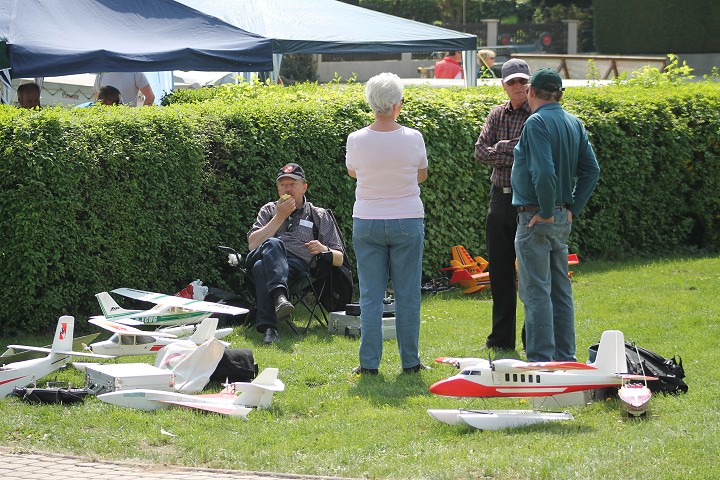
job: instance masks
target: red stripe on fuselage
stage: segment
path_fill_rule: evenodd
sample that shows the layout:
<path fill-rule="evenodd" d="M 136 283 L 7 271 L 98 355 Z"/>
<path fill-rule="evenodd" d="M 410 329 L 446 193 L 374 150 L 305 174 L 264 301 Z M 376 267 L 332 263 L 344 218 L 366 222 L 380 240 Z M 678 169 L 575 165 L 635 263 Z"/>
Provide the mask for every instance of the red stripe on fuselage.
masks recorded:
<path fill-rule="evenodd" d="M 19 376 L 19 377 L 8 379 L 9 380 L 0 381 L 0 385 L 6 384 L 9 383 L 16 381 L 25 377 L 26 376 Z"/>
<path fill-rule="evenodd" d="M 464 397 L 520 397 L 549 396 L 580 391 L 617 386 L 617 384 L 594 384 L 572 385 L 547 385 L 537 384 L 533 386 L 529 385 L 515 385 L 509 384 L 489 386 L 467 380 L 463 378 L 454 377 L 437 382 L 430 387 L 430 392 L 434 394 L 445 396 Z"/>

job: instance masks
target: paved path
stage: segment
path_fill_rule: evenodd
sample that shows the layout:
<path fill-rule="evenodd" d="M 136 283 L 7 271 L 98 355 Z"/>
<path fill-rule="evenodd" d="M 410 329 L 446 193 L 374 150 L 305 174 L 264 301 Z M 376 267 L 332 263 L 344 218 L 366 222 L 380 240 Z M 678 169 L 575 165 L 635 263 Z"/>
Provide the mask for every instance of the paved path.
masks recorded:
<path fill-rule="evenodd" d="M 253 472 L 217 469 L 203 469 L 153 464 L 143 465 L 118 462 L 97 462 L 77 457 L 43 453 L 16 453 L 5 447 L 0 447 L 0 479 L 5 480 L 156 480 L 284 480 L 292 479 L 338 480 L 334 477 L 309 476 L 275 473 Z"/>

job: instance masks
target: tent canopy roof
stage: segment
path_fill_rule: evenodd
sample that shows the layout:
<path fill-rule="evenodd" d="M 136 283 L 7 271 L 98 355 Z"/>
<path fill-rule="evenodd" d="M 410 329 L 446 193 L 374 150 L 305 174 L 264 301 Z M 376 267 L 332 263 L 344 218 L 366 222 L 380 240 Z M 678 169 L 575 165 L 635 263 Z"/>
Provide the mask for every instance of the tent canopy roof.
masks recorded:
<path fill-rule="evenodd" d="M 477 50 L 477 40 L 475 36 L 405 19 L 332 0 L 177 0 L 188 6 L 223 20 L 244 30 L 273 39 L 273 53 L 389 53 L 442 50 Z"/>
<path fill-rule="evenodd" d="M 0 48 L 6 47 L 6 60 L 0 53 L 0 68 L 11 67 L 10 74 L 13 78 L 43 76 L 56 76 L 79 73 L 111 71 L 153 71 L 176 70 L 231 71 L 272 71 L 272 46 L 270 40 L 243 30 L 172 0 L 4 0 L 0 5 Z"/>

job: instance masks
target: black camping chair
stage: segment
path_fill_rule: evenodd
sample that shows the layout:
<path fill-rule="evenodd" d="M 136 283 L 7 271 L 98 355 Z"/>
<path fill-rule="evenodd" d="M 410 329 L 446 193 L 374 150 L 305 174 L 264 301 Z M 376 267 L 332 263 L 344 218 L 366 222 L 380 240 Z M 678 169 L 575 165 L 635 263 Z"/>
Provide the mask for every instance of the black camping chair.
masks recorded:
<path fill-rule="evenodd" d="M 331 286 L 332 253 L 324 252 L 315 256 L 311 262 L 310 271 L 293 280 L 288 286 L 288 293 L 289 299 L 297 309 L 300 304 L 308 311 L 309 317 L 307 324 L 300 330 L 294 322 L 295 313 L 285 319 L 288 325 L 296 334 L 307 333 L 314 319 L 327 328 L 328 321 L 327 312 L 321 301 Z M 219 250 L 229 255 L 234 255 L 238 261 L 235 267 L 243 276 L 243 287 L 248 299 L 252 299 L 249 313 L 246 316 L 243 325 L 250 327 L 254 325 L 255 321 L 256 302 L 255 297 L 255 287 L 252 275 L 245 266 L 243 256 L 233 248 L 225 246 L 218 246 Z"/>
<path fill-rule="evenodd" d="M 289 299 L 296 308 L 301 305 L 308 311 L 309 317 L 305 326 L 300 329 L 294 322 L 296 314 L 286 318 L 286 322 L 296 334 L 306 333 L 314 320 L 327 328 L 329 312 L 340 308 L 344 309 L 345 305 L 351 301 L 353 289 L 353 282 L 352 275 L 347 258 L 345 243 L 334 216 L 331 210 L 327 210 L 339 237 L 344 257 L 343 265 L 335 268 L 332 264 L 333 257 L 331 252 L 323 252 L 315 256 L 311 261 L 309 272 L 293 280 L 288 286 Z M 252 305 L 245 321 L 245 325 L 249 327 L 255 324 L 255 287 L 252 275 L 245 266 L 244 260 L 241 254 L 231 247 L 219 246 L 220 250 L 227 254 L 236 256 L 237 262 L 236 268 L 243 274 L 243 285 L 248 298 L 252 298 Z"/>
<path fill-rule="evenodd" d="M 315 256 L 311 261 L 310 270 L 293 281 L 289 286 L 289 299 L 297 309 L 300 304 L 310 313 L 307 323 L 301 331 L 305 334 L 309 329 L 314 319 L 323 326 L 327 327 L 328 323 L 327 312 L 321 301 L 327 289 L 331 287 L 332 252 L 323 252 Z M 287 323 L 295 333 L 300 334 L 300 332 L 294 323 L 294 314 L 286 318 Z"/>

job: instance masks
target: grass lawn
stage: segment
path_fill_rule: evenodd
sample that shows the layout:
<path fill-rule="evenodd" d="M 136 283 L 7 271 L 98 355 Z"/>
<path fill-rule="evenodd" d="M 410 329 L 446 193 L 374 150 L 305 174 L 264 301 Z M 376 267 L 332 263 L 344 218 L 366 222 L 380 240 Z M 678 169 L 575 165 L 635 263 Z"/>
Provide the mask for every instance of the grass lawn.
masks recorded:
<path fill-rule="evenodd" d="M 92 397 L 76 406 L 29 406 L 13 396 L 0 401 L 0 445 L 17 450 L 65 452 L 97 459 L 116 459 L 141 463 L 159 462 L 192 466 L 365 478 L 448 479 L 625 478 L 643 479 L 718 478 L 717 463 L 720 456 L 720 377 L 713 367 L 720 345 L 720 257 L 660 259 L 619 263 L 587 262 L 574 268 L 578 360 L 587 361 L 587 346 L 597 342 L 605 329 L 620 329 L 627 339 L 667 357 L 681 354 L 690 391 L 680 396 L 653 396 L 648 418 L 627 418 L 615 399 L 569 408 L 575 420 L 500 431 L 483 431 L 439 423 L 426 414 L 428 408 L 529 408 L 526 399 L 455 399 L 429 395 L 428 385 L 458 372 L 449 366 L 432 362 L 438 356 L 486 356 L 480 349 L 489 331 L 491 304 L 488 294 L 462 295 L 459 290 L 426 296 L 422 305 L 421 356 L 433 369 L 417 375 L 402 375 L 395 341 L 386 341 L 384 359 L 377 377 L 356 376 L 349 372 L 357 363 L 358 340 L 330 335 L 319 325 L 300 338 L 283 325 L 280 343 L 266 348 L 259 333 L 239 326 L 231 338 L 233 347 L 251 347 L 261 368 L 278 367 L 287 390 L 276 395 L 270 410 L 252 412 L 247 421 L 180 409 L 146 412 L 111 406 Z M 84 375 L 70 368 L 58 373 L 57 379 L 83 384 Z M 124 357 L 120 362 L 153 362 L 151 357 Z M 2 338 L 0 344 L 18 343 L 20 339 Z M 34 340 L 39 346 L 49 343 L 48 337 Z"/>

